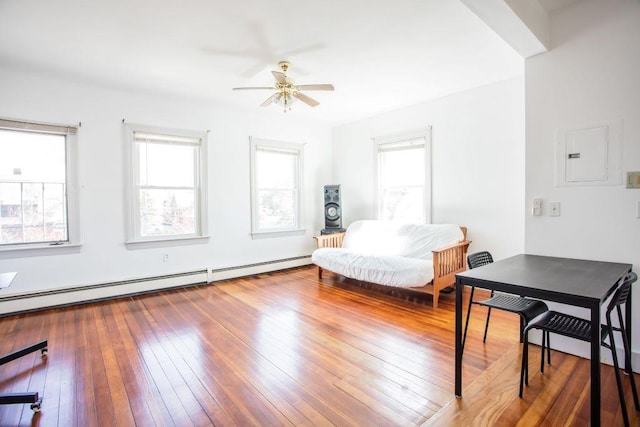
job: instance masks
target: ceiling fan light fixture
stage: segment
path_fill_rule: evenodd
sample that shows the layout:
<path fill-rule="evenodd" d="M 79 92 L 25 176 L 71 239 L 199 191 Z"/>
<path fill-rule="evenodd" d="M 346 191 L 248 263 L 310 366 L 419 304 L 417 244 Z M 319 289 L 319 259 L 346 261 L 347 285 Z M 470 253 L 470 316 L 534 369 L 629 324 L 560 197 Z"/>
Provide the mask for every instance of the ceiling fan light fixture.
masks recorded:
<path fill-rule="evenodd" d="M 291 106 L 294 102 L 295 104 L 296 99 L 292 94 L 292 93 L 288 91 L 284 92 L 284 91 L 277 94 L 274 100 L 274 102 L 284 108 L 284 112 L 288 111 L 286 110 L 291 110 Z"/>

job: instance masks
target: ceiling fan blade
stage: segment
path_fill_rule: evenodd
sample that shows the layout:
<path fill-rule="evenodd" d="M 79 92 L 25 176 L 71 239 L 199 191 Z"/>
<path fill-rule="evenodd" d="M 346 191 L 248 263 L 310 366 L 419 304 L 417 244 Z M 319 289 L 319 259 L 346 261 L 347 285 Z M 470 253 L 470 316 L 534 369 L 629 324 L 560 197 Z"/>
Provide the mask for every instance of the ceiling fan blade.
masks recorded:
<path fill-rule="evenodd" d="M 295 92 L 294 91 L 293 96 L 312 107 L 319 105 L 319 102 L 299 92 Z"/>
<path fill-rule="evenodd" d="M 297 85 L 296 87 L 300 90 L 324 90 L 331 91 L 335 90 L 333 85 L 331 84 L 309 84 L 307 85 Z"/>
<path fill-rule="evenodd" d="M 275 99 L 278 94 L 279 93 L 274 93 L 259 106 L 264 107 L 265 107 L 271 104 Z"/>
<path fill-rule="evenodd" d="M 272 71 L 272 73 L 277 82 L 282 84 L 286 84 L 287 82 L 284 73 L 277 71 Z"/>
<path fill-rule="evenodd" d="M 237 88 L 232 88 L 232 90 L 275 90 L 275 88 L 273 87 L 235 87 Z"/>

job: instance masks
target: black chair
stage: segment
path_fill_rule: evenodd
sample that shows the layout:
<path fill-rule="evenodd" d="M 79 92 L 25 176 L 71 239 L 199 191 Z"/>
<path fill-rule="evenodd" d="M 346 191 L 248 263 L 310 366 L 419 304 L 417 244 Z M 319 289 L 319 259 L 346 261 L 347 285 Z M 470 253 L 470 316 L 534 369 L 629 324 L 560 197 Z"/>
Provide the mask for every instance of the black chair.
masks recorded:
<path fill-rule="evenodd" d="M 537 300 L 514 295 L 499 293 L 496 294 L 492 289 L 490 298 L 482 301 L 473 301 L 475 287 L 471 287 L 471 292 L 468 307 L 462 345 L 462 351 L 464 351 L 472 304 L 488 307 L 485 329 L 482 343 L 486 343 L 487 332 L 492 308 L 514 313 L 520 314 L 520 342 L 523 342 L 523 334 L 524 326 L 532 319 L 549 309 L 544 302 Z M 467 255 L 467 265 L 471 269 L 480 267 L 494 262 L 490 252 L 484 251 Z"/>
<path fill-rule="evenodd" d="M 614 332 L 621 332 L 624 349 L 626 365 L 629 371 L 633 372 L 631 366 L 631 354 L 622 313 L 621 306 L 627 303 L 630 293 L 632 283 L 636 282 L 638 277 L 631 271 L 625 278 L 623 282 L 617 289 L 606 310 L 606 324 L 601 325 L 601 345 L 608 349 L 612 352 L 618 390 L 625 426 L 629 426 L 629 419 L 626 409 L 626 405 L 618 361 Z M 545 345 L 544 334 L 548 334 L 553 333 L 589 342 L 591 341 L 591 322 L 581 318 L 554 311 L 547 311 L 530 322 L 524 329 L 524 341 L 519 396 L 522 397 L 523 391 L 523 380 L 528 386 L 528 332 L 532 329 L 539 329 L 543 331 L 541 372 L 544 372 L 544 357 Z M 636 411 L 640 411 L 640 406 L 633 373 L 630 378 Z M 611 315 L 614 308 L 617 313 L 619 327 L 613 325 Z M 547 341 L 547 358 L 550 365 L 550 351 Z"/>

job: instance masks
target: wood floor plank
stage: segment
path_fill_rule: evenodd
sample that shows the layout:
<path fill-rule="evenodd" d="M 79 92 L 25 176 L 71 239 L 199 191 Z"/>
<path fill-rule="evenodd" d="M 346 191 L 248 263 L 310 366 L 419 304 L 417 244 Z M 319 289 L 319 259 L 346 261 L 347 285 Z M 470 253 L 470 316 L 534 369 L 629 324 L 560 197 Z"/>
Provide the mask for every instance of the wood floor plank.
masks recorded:
<path fill-rule="evenodd" d="M 136 424 L 147 425 L 163 425 L 165 419 L 169 418 L 164 407 L 156 405 L 152 397 L 152 393 L 144 376 L 137 375 L 141 370 L 141 364 L 136 342 L 127 326 L 127 321 L 121 309 L 122 304 L 112 303 L 104 307 L 109 336 L 114 336 L 119 338 L 113 346 L 116 359 L 124 388 L 127 390 L 127 399 L 129 403 L 130 409 Z"/>
<path fill-rule="evenodd" d="M 278 359 L 278 363 L 274 364 L 272 360 L 252 357 L 244 360 L 245 366 L 242 371 L 253 362 L 258 364 L 258 371 L 248 377 L 254 378 L 254 385 L 259 388 L 255 381 L 265 379 L 267 372 L 272 374 L 272 378 L 268 378 L 268 386 L 275 388 L 271 381 L 276 380 L 278 384 L 285 383 L 281 390 L 290 401 L 297 401 L 301 396 L 317 403 L 313 396 L 308 394 L 304 388 L 300 388 L 299 383 L 291 383 L 290 378 L 295 376 L 296 371 L 315 372 L 314 367 L 303 369 L 297 365 L 295 360 L 288 358 L 287 346 L 283 346 L 278 343 L 273 344 L 267 337 L 259 340 L 261 345 L 252 348 L 263 347 L 268 353 L 275 352 L 272 356 Z M 235 310 L 227 312 L 218 303 L 217 307 L 203 307 L 201 314 L 211 322 L 218 323 L 230 335 L 218 337 L 218 342 L 224 350 L 217 356 L 223 358 L 222 363 L 227 363 L 224 358 L 230 354 L 235 360 L 246 354 L 237 346 L 246 347 L 247 340 L 251 341 L 252 332 L 246 334 L 246 330 L 253 331 L 253 326 L 258 322 L 254 321 L 245 322 L 250 318 L 247 312 L 241 313 Z M 327 416 L 335 420 L 338 415 L 329 407 L 325 407 L 328 412 Z M 245 327 L 236 327 L 231 324 L 234 318 L 236 322 L 242 319 Z M 240 343 L 235 345 L 229 341 L 232 336 Z M 323 377 L 327 376 L 326 371 L 319 374 Z M 284 353 L 278 350 L 284 350 Z M 219 295 L 224 298 L 223 294 Z M 264 355 L 261 351 L 259 354 Z"/>
<path fill-rule="evenodd" d="M 354 286 L 349 279 L 331 275 L 318 280 L 316 267 L 305 267 L 194 287 L 0 318 L 0 352 L 7 352 L 44 338 L 49 339 L 49 356 L 44 361 L 35 353 L 0 368 L 0 391 L 38 390 L 44 397 L 42 413 L 33 415 L 28 405 L 0 405 L 0 425 L 21 426 L 272 426 L 455 425 L 527 426 L 538 425 L 588 426 L 590 396 L 589 361 L 554 351 L 551 365 L 539 374 L 540 347 L 530 347 L 530 383 L 522 400 L 517 396 L 522 345 L 518 343 L 518 316 L 494 310 L 486 343 L 482 342 L 486 310 L 473 307 L 463 363 L 463 399 L 454 398 L 454 296 L 444 294 L 437 309 Z M 602 365 L 602 420 L 605 425 L 623 425 L 613 369 Z M 628 378 L 623 379 L 632 426 L 640 422 L 632 401 Z M 468 293 L 466 289 L 463 308 L 466 313 Z"/>
<path fill-rule="evenodd" d="M 75 410 L 76 418 L 73 424 L 78 427 L 85 426 L 90 427 L 97 426 L 96 402 L 93 385 L 94 368 L 92 364 L 92 352 L 100 352 L 99 344 L 92 344 L 96 335 L 93 328 L 96 323 L 91 321 L 93 319 L 91 311 L 87 309 L 82 310 L 73 310 L 76 317 L 76 325 L 75 334 L 78 339 L 74 346 L 76 360 L 74 376 L 75 382 Z"/>
<path fill-rule="evenodd" d="M 160 330 L 154 318 L 143 305 L 138 302 L 139 309 L 130 311 L 130 318 L 128 325 L 133 335 L 137 337 L 137 343 L 144 369 L 141 374 L 149 378 L 155 388 L 153 395 L 161 402 L 157 406 L 164 405 L 169 414 L 172 425 L 193 425 L 188 409 L 188 402 L 185 406 L 183 399 L 187 397 L 180 394 L 184 391 L 184 383 L 177 373 L 164 349 L 162 341 L 164 337 L 163 331 Z"/>
<path fill-rule="evenodd" d="M 211 347 L 205 347 L 201 337 L 197 336 L 197 332 L 183 316 L 170 315 L 169 313 L 181 313 L 181 310 L 163 310 L 162 306 L 171 307 L 176 296 L 172 295 L 171 302 L 165 297 L 159 306 L 148 305 L 149 311 L 153 312 L 156 319 L 163 329 L 172 331 L 172 339 L 167 343 L 174 356 L 174 361 L 189 388 L 194 395 L 199 396 L 199 403 L 210 412 L 215 411 L 215 417 L 210 422 L 223 424 L 228 423 L 231 419 L 220 403 L 216 398 L 224 388 L 216 381 L 215 374 L 219 377 L 229 377 L 229 371 L 233 372 L 233 367 L 218 359 L 212 367 L 207 360 L 209 354 L 217 350 Z M 255 410 L 263 403 L 249 400 L 249 407 Z M 225 350 L 237 355 L 234 350 L 224 345 Z M 246 423 L 248 419 L 242 416 L 239 420 Z M 216 335 L 215 342 L 219 342 L 221 337 Z M 183 360 L 177 360 L 180 353 Z M 257 419 L 253 419 L 252 423 L 258 423 Z M 238 377 L 232 376 L 235 381 Z M 190 314 L 189 319 L 194 319 Z M 269 419 L 267 414 L 264 419 Z M 246 393 L 250 394 L 253 390 Z"/>
<path fill-rule="evenodd" d="M 115 406 L 121 404 L 116 397 L 110 394 L 108 379 L 111 373 L 108 369 L 109 364 L 104 362 L 103 349 L 103 345 L 110 345 L 101 341 L 97 338 L 105 333 L 100 329 L 104 329 L 102 305 L 92 305 L 86 308 L 90 311 L 89 321 L 92 326 L 92 340 L 95 344 L 90 352 L 90 364 L 92 368 L 91 377 L 93 388 L 93 395 L 95 400 L 96 418 L 96 423 L 102 423 L 112 425 L 116 425 Z"/>

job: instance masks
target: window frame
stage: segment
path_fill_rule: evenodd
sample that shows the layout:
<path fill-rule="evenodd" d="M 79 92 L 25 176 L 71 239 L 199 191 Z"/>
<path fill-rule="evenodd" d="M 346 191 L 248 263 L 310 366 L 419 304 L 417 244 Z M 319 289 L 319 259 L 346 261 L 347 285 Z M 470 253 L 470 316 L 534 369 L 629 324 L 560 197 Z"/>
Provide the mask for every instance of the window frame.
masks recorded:
<path fill-rule="evenodd" d="M 200 240 L 209 240 L 208 213 L 207 168 L 208 132 L 169 128 L 132 123 L 124 123 L 124 129 L 125 135 L 124 140 L 126 145 L 125 152 L 126 156 L 125 163 L 126 182 L 125 203 L 127 214 L 127 238 L 126 242 L 127 246 L 137 245 L 164 246 L 173 242 Z M 194 188 L 195 194 L 195 223 L 196 232 L 187 234 L 151 236 L 141 236 L 139 191 L 141 186 L 139 181 L 140 173 L 140 161 L 136 144 L 135 133 L 146 133 L 158 136 L 193 139 L 199 139 L 200 143 L 197 146 L 194 173 L 195 184 Z"/>
<path fill-rule="evenodd" d="M 305 234 L 305 229 L 303 225 L 305 223 L 304 208 L 304 143 L 300 143 L 249 137 L 250 145 L 250 173 L 251 207 L 251 235 L 253 239 L 290 236 Z M 295 192 L 295 198 L 297 205 L 293 208 L 296 215 L 296 224 L 294 228 L 269 229 L 261 229 L 259 225 L 259 189 L 257 181 L 257 164 L 256 153 L 261 146 L 268 150 L 293 152 L 297 159 L 296 163 Z"/>
<path fill-rule="evenodd" d="M 428 224 L 432 222 L 432 140 L 432 127 L 428 126 L 425 130 L 412 131 L 378 138 L 372 138 L 373 142 L 374 172 L 374 217 L 382 221 L 382 199 L 382 179 L 380 171 L 380 167 L 379 156 L 381 152 L 380 148 L 385 145 L 398 144 L 407 141 L 423 139 L 424 143 L 424 164 L 425 168 L 423 188 L 423 195 L 422 220 Z"/>
<path fill-rule="evenodd" d="M 10 254 L 18 251 L 23 255 L 33 254 L 37 256 L 50 250 L 65 251 L 71 248 L 80 248 L 81 242 L 78 171 L 79 167 L 78 160 L 78 134 L 79 126 L 66 125 L 32 121 L 16 119 L 0 118 L 0 129 L 10 131 L 31 133 L 60 135 L 65 137 L 65 188 L 66 222 L 67 239 L 63 241 L 25 242 L 12 244 L 0 245 L 0 254 Z"/>

